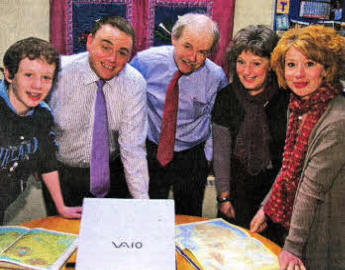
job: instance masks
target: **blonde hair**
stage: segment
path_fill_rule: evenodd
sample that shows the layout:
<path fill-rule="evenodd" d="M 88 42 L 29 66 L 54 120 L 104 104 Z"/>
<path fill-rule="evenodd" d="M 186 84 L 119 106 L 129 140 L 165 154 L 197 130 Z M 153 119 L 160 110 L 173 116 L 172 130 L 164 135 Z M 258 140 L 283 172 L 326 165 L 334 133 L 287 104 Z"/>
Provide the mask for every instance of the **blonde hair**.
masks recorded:
<path fill-rule="evenodd" d="M 272 69 L 276 72 L 279 84 L 282 88 L 288 88 L 284 77 L 285 57 L 288 50 L 293 47 L 302 53 L 306 57 L 322 65 L 326 72 L 324 80 L 334 85 L 339 84 L 341 79 L 345 78 L 345 38 L 339 34 L 332 28 L 319 25 L 313 25 L 301 28 L 291 29 L 285 32 L 272 53 L 271 62 Z"/>

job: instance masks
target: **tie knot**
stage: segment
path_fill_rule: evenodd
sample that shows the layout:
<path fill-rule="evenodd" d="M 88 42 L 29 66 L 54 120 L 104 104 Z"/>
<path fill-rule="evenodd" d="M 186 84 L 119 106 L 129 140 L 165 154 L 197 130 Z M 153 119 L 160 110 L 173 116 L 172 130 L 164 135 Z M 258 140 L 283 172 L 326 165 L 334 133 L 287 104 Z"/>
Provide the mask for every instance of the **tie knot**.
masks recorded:
<path fill-rule="evenodd" d="M 96 83 L 98 87 L 98 89 L 102 89 L 105 83 L 105 80 L 99 79 L 101 80 L 96 81 Z"/>
<path fill-rule="evenodd" d="M 178 70 L 178 72 L 177 70 L 174 76 L 174 79 L 177 80 L 184 74 L 182 73 Z"/>

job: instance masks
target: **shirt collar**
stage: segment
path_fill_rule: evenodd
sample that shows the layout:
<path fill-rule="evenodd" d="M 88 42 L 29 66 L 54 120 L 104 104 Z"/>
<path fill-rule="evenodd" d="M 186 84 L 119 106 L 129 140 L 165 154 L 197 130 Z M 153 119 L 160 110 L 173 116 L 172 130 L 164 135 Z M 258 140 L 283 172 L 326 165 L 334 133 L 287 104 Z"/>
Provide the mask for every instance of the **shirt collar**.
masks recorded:
<path fill-rule="evenodd" d="M 171 69 L 170 71 L 174 74 L 178 69 L 178 67 L 175 61 L 174 57 L 175 47 L 171 45 L 172 46 L 167 47 L 170 49 L 170 55 L 169 59 L 170 63 L 169 66 Z"/>

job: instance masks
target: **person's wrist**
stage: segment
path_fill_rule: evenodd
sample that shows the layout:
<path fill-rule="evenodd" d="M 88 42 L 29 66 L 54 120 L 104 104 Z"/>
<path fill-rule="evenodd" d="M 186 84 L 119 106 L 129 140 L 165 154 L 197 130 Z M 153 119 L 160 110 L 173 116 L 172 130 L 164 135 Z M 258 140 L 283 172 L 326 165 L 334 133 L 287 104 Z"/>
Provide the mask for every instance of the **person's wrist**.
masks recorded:
<path fill-rule="evenodd" d="M 216 199 L 219 204 L 221 204 L 227 202 L 231 202 L 231 200 L 230 195 L 226 195 L 228 196 L 217 196 Z"/>
<path fill-rule="evenodd" d="M 66 205 L 62 205 L 58 207 L 57 206 L 57 210 L 60 215 L 64 214 L 64 213 L 66 209 Z"/>

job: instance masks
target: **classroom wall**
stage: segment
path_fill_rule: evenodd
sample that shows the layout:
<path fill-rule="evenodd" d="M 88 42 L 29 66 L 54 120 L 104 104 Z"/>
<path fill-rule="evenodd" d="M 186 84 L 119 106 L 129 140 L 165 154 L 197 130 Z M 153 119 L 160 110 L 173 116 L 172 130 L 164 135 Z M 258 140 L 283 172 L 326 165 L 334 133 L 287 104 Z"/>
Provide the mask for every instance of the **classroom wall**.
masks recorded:
<path fill-rule="evenodd" d="M 0 52 L 1 66 L 4 53 L 7 47 L 19 39 L 31 36 L 36 36 L 48 40 L 49 38 L 49 0 L 0 0 Z M 274 0 L 236 0 L 234 24 L 234 34 L 240 29 L 250 24 L 263 24 L 271 26 L 273 21 L 273 12 Z"/>
<path fill-rule="evenodd" d="M 0 51 L 1 67 L 3 56 L 7 48 L 16 41 L 31 36 L 35 36 L 47 40 L 49 39 L 49 0 L 0 0 Z"/>
<path fill-rule="evenodd" d="M 273 27 L 273 22 L 274 10 L 275 0 L 236 0 L 235 8 L 234 29 L 233 33 L 235 34 L 239 30 L 249 25 L 254 24 L 263 24 L 268 26 Z"/>

